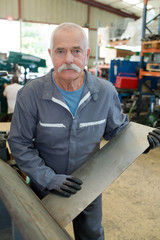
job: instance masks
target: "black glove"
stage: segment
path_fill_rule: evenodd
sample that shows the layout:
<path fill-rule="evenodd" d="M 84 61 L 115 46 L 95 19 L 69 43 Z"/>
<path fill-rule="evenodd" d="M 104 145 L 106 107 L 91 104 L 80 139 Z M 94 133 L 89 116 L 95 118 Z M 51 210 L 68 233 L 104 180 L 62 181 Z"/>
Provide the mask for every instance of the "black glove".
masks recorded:
<path fill-rule="evenodd" d="M 71 195 L 71 194 L 75 194 L 77 191 L 81 189 L 81 186 L 80 186 L 83 182 L 81 180 L 70 175 L 66 175 L 58 174 L 53 178 L 52 182 L 47 185 L 47 189 L 53 191 L 54 191 L 58 193 L 63 196 L 68 197 L 72 196 Z"/>
<path fill-rule="evenodd" d="M 156 148 L 160 146 L 160 129 L 159 127 L 153 130 L 153 131 L 148 133 L 147 138 L 149 142 L 149 147 L 146 149 L 144 153 L 147 153 L 152 149 Z"/>

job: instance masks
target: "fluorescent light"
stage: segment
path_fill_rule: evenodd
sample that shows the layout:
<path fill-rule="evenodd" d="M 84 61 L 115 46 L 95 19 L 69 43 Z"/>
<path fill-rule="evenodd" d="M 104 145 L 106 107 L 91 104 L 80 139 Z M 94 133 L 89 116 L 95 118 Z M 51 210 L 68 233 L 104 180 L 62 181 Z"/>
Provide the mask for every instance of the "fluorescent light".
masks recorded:
<path fill-rule="evenodd" d="M 139 3 L 141 1 L 139 0 L 121 0 L 124 2 L 131 5 L 135 5 Z"/>
<path fill-rule="evenodd" d="M 140 3 L 135 6 L 142 9 L 144 8 L 144 4 L 142 3 Z M 151 9 L 153 7 L 149 4 L 147 4 L 147 9 Z"/>
<path fill-rule="evenodd" d="M 140 0 L 122 0 L 123 2 L 129 4 L 130 5 L 134 5 L 139 8 L 143 9 L 144 5 L 144 3 L 140 3 Z M 147 9 L 152 9 L 152 6 L 149 4 L 147 4 Z"/>

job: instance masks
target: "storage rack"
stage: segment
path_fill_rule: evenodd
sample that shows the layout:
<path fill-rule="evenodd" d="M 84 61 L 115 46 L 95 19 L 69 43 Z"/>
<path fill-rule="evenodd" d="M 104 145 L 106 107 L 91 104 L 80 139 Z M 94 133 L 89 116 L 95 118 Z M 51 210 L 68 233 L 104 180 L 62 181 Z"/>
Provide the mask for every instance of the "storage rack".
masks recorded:
<path fill-rule="evenodd" d="M 156 41 L 152 41 L 142 42 L 141 57 L 144 57 L 144 54 L 147 53 L 160 53 L 160 40 L 154 40 Z M 148 67 L 148 71 L 144 70 L 143 65 L 141 66 L 139 74 L 139 78 L 142 79 L 143 79 L 144 76 L 159 77 L 160 77 L 160 69 L 155 67 L 158 66 L 160 66 L 160 64 L 158 63 L 147 63 Z M 152 67 L 153 65 L 154 67 Z"/>
<path fill-rule="evenodd" d="M 147 6 L 148 0 L 144 0 L 143 18 L 142 21 L 142 42 L 141 46 L 140 65 L 139 74 L 138 93 L 138 98 L 137 115 L 139 115 L 141 111 L 141 105 L 142 95 L 150 95 L 150 102 L 151 100 L 150 106 L 152 106 L 152 102 L 154 101 L 155 92 L 155 88 L 152 87 L 152 84 L 149 85 L 145 82 L 149 80 L 149 76 L 150 78 L 150 82 L 154 81 L 157 82 L 160 77 L 160 64 L 158 63 L 147 63 L 147 66 L 144 62 L 144 55 L 148 53 L 154 54 L 156 53 L 160 53 L 160 40 L 143 41 L 145 40 L 145 33 L 146 29 L 152 34 L 151 30 L 147 27 L 147 24 L 159 17 L 159 23 L 160 21 L 160 14 L 159 14 L 153 19 L 147 23 L 146 24 L 146 20 Z M 144 85 L 151 91 L 149 92 L 142 92 L 142 85 Z M 159 25 L 158 34 L 160 34 L 160 27 Z"/>

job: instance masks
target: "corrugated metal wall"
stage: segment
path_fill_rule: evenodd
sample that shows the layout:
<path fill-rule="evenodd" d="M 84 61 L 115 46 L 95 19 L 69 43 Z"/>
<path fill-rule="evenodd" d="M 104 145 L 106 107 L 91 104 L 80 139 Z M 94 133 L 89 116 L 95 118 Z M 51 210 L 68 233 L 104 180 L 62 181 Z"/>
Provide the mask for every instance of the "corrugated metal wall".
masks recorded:
<path fill-rule="evenodd" d="M 67 21 L 71 21 L 79 24 L 84 27 L 87 22 L 88 5 L 74 0 L 20 0 L 21 4 L 21 19 L 27 21 L 40 22 L 58 24 Z M 110 23 L 115 21 L 124 19 L 124 18 L 114 14 L 105 11 L 95 7 L 90 7 L 90 28 L 96 28 L 99 19 L 102 26 L 110 25 Z M 19 0 L 0 0 L 0 18 L 5 18 L 11 14 L 16 21 L 19 17 Z"/>
<path fill-rule="evenodd" d="M 17 20 L 18 18 L 18 0 L 0 0 L 0 18 L 6 19 L 5 18 L 10 15 L 15 19 Z"/>
<path fill-rule="evenodd" d="M 97 22 L 100 21 L 100 23 L 101 27 L 110 26 L 110 23 L 115 22 L 116 19 L 124 19 L 124 18 L 114 14 L 108 12 L 94 7 L 91 7 L 90 18 L 90 27 L 92 28 L 96 28 L 97 26 Z"/>
<path fill-rule="evenodd" d="M 65 21 L 69 21 L 74 22 L 83 26 L 86 24 L 87 20 L 87 4 L 80 3 L 73 0 L 21 0 L 21 16 L 22 20 L 35 22 L 48 23 L 59 24 Z M 0 0 L 0 18 L 1 18 L 5 19 L 8 15 L 12 15 L 15 20 L 18 20 L 19 16 L 18 0 Z"/>
<path fill-rule="evenodd" d="M 97 28 L 98 23 L 99 21 L 100 27 L 113 26 L 117 25 L 117 21 L 119 23 L 123 21 L 124 19 L 124 18 L 108 12 L 95 7 L 91 7 L 90 10 L 90 25 L 89 23 L 91 30 L 89 35 L 90 39 L 89 41 L 91 50 L 91 55 L 94 56 L 96 55 L 96 47 L 97 31 L 93 30 L 92 29 Z M 94 60 L 95 62 L 95 59 Z"/>
<path fill-rule="evenodd" d="M 45 22 L 50 23 L 57 24 L 61 23 L 65 21 L 69 21 L 77 23 L 83 26 L 86 23 L 87 19 L 87 5 L 82 3 L 76 2 L 73 0 L 22 0 L 22 19 L 28 21 Z"/>
<path fill-rule="evenodd" d="M 66 21 L 74 22 L 84 27 L 85 27 L 89 18 L 89 27 L 91 28 L 89 32 L 89 42 L 91 50 L 91 56 L 96 56 L 96 44 L 97 34 L 96 30 L 98 21 L 100 21 L 100 26 L 102 27 L 114 25 L 124 22 L 124 18 L 119 16 L 100 9 L 95 7 L 90 7 L 90 13 L 88 17 L 88 5 L 74 0 L 0 0 L 0 18 L 4 19 L 9 15 L 13 16 L 14 19 L 17 20 L 21 17 L 22 21 L 27 21 L 45 23 L 59 24 L 63 22 L 68 22 Z M 21 3 L 21 9 L 19 9 L 19 3 Z"/>

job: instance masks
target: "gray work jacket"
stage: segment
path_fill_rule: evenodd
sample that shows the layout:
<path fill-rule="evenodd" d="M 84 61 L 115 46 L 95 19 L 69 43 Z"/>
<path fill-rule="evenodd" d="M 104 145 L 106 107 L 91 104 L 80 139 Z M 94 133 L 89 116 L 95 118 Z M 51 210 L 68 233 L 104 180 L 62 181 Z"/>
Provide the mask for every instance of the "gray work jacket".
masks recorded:
<path fill-rule="evenodd" d="M 57 88 L 52 80 L 53 68 L 47 75 L 30 81 L 18 92 L 15 109 L 12 120 L 9 141 L 9 146 L 18 166 L 30 177 L 38 184 L 41 190 L 45 189 L 47 185 L 51 182 L 55 174 L 70 174 L 84 163 L 88 158 L 99 149 L 101 139 L 103 137 L 107 140 L 111 139 L 125 127 L 128 123 L 128 117 L 121 112 L 121 108 L 117 91 L 113 85 L 106 80 L 98 78 L 85 71 L 86 76 L 86 80 L 81 99 L 78 108 L 74 117 Z"/>

